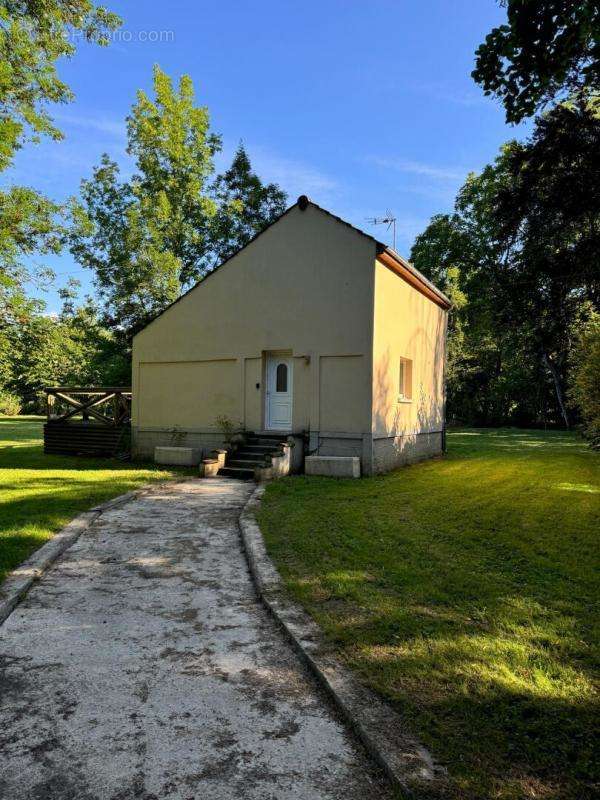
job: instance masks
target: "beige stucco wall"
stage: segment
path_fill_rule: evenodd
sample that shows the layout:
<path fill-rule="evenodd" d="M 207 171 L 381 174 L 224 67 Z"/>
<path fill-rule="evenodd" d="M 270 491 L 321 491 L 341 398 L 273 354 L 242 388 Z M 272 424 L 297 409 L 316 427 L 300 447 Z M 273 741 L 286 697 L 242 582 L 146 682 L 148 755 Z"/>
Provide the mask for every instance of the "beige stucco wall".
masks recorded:
<path fill-rule="evenodd" d="M 375 243 L 312 206 L 303 211 L 296 207 L 135 337 L 133 349 L 133 428 L 136 441 L 152 440 L 151 434 L 178 426 L 195 434 L 216 432 L 215 418 L 224 413 L 250 430 L 263 428 L 264 352 L 287 351 L 293 355 L 293 431 L 329 429 L 363 437 L 371 432 L 371 407 L 372 316 Z"/>
<path fill-rule="evenodd" d="M 201 404 L 204 409 L 218 409 L 220 413 L 234 418 L 239 417 L 238 400 L 239 392 L 237 363 L 235 359 L 201 360 L 179 362 L 173 361 L 159 361 L 152 363 L 141 363 L 138 370 L 139 392 L 137 406 L 140 417 L 146 425 L 171 427 L 175 425 L 185 428 L 193 428 L 199 425 L 199 404 L 198 387 L 202 387 L 202 400 Z"/>
<path fill-rule="evenodd" d="M 431 455 L 438 443 L 441 450 L 441 437 L 425 435 L 441 433 L 444 419 L 444 373 L 447 312 L 415 289 L 377 260 L 375 267 L 372 421 L 375 467 L 376 471 L 391 467 L 395 456 L 397 464 L 412 460 L 416 453 Z M 412 360 L 412 398 L 408 401 L 399 399 L 399 366 L 401 358 Z"/>

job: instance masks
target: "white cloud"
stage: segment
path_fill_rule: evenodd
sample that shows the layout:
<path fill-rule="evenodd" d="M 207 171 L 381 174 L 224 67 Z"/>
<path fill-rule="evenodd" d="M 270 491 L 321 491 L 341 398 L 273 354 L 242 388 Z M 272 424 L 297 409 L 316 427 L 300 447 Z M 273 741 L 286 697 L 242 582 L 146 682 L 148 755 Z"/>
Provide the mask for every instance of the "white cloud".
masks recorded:
<path fill-rule="evenodd" d="M 451 104 L 467 108 L 486 106 L 493 106 L 493 101 L 481 91 L 481 92 L 467 90 L 463 91 L 436 86 L 432 86 L 424 90 L 438 101 L 446 101 Z"/>
<path fill-rule="evenodd" d="M 75 114 L 68 112 L 55 112 L 53 115 L 58 122 L 64 125 L 92 130 L 98 133 L 120 139 L 125 139 L 126 133 L 126 124 L 124 120 L 117 120 L 104 116 Z"/>
<path fill-rule="evenodd" d="M 292 202 L 301 194 L 306 194 L 316 202 L 323 202 L 338 190 L 339 184 L 335 179 L 316 168 L 301 161 L 285 158 L 268 151 L 261 147 L 247 147 L 253 167 L 263 182 L 277 182 L 288 194 Z"/>
<path fill-rule="evenodd" d="M 387 157 L 371 156 L 366 160 L 375 165 L 387 169 L 392 169 L 399 172 L 407 173 L 417 175 L 439 181 L 463 181 L 470 170 L 468 168 L 450 167 L 446 167 L 415 161 L 392 157 Z"/>
<path fill-rule="evenodd" d="M 444 182 L 433 184 L 423 184 L 419 185 L 413 184 L 396 186 L 395 190 L 401 193 L 420 196 L 424 198 L 448 205 L 453 205 L 456 197 L 457 189 L 457 183 Z"/>
<path fill-rule="evenodd" d="M 485 96 L 482 91 L 480 94 L 469 92 L 460 93 L 452 92 L 450 93 L 446 93 L 443 97 L 451 103 L 461 106 L 469 108 L 476 106 L 490 105 L 492 102 L 489 97 Z"/>
<path fill-rule="evenodd" d="M 443 102 L 467 108 L 486 106 L 492 108 L 497 105 L 492 97 L 486 96 L 482 90 L 475 86 L 469 81 L 463 80 L 460 85 L 453 85 L 443 82 L 413 82 L 403 87 L 421 96 L 428 96 L 439 102 Z"/>

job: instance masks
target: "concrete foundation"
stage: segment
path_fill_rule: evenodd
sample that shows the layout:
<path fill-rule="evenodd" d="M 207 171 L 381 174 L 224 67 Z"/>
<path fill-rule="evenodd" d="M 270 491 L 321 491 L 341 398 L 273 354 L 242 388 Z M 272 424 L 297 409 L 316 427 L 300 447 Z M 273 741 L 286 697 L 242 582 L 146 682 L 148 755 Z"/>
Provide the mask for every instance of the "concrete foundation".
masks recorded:
<path fill-rule="evenodd" d="M 168 429 L 149 429 L 132 427 L 132 455 L 139 459 L 153 459 L 156 447 L 167 450 L 192 448 L 196 455 L 196 459 L 193 463 L 198 465 L 203 459 L 212 458 L 215 451 L 221 451 L 225 452 L 226 444 L 221 433 L 216 431 L 188 430 L 183 429 L 177 433 L 182 437 L 182 446 L 172 447 L 172 431 Z M 302 436 L 293 434 L 288 436 L 284 434 L 281 441 L 287 440 L 290 446 L 289 463 L 291 472 L 301 472 L 304 454 L 304 442 Z M 159 462 L 173 464 L 182 462 Z"/>
<path fill-rule="evenodd" d="M 146 459 L 153 459 L 155 447 L 173 447 L 173 429 L 151 428 L 141 428 L 132 426 L 131 430 L 132 448 L 132 454 L 135 458 Z M 179 446 L 193 449 L 198 451 L 198 463 L 201 459 L 210 456 L 214 450 L 225 446 L 222 434 L 217 431 L 183 430 L 178 431 L 179 441 Z"/>
<path fill-rule="evenodd" d="M 360 459 L 356 457 L 322 456 L 310 456 L 305 458 L 305 473 L 308 475 L 317 475 L 335 477 L 339 477 L 360 478 Z"/>
<path fill-rule="evenodd" d="M 196 448 L 171 446 L 167 447 L 159 446 L 154 448 L 154 459 L 155 463 L 159 464 L 183 466 L 192 466 L 197 464 L 201 461 L 202 451 Z"/>
<path fill-rule="evenodd" d="M 377 474 L 386 472 L 402 466 L 442 454 L 442 431 L 427 433 L 417 433 L 393 437 L 373 438 L 373 473 Z"/>
<path fill-rule="evenodd" d="M 290 454 L 290 471 L 294 473 L 301 472 L 304 464 L 304 455 L 307 451 L 311 456 L 341 458 L 359 458 L 362 476 L 383 473 L 442 453 L 442 430 L 432 432 L 403 434 L 397 436 L 311 431 L 306 445 L 302 434 L 288 436 L 288 442 L 293 445 Z M 196 453 L 195 464 L 207 458 L 213 458 L 214 451 L 224 447 L 222 435 L 216 431 L 182 430 L 184 448 L 172 448 L 172 431 L 165 429 L 142 429 L 133 427 L 132 432 L 132 452 L 136 458 L 153 458 L 155 447 L 178 450 L 192 448 Z M 184 463 L 171 461 L 162 463 Z"/>

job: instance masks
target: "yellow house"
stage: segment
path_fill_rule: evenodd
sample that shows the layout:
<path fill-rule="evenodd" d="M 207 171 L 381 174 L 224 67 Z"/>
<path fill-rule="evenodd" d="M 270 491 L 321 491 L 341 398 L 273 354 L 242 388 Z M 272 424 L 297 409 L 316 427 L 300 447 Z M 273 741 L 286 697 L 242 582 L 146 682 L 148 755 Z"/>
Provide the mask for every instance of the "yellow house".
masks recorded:
<path fill-rule="evenodd" d="M 132 432 L 134 453 L 149 456 L 157 445 L 171 445 L 174 438 L 206 454 L 223 443 L 223 431 L 216 419 L 225 417 L 246 431 L 295 438 L 294 461 L 300 467 L 302 455 L 359 456 L 363 474 L 382 472 L 406 463 L 442 452 L 444 413 L 444 372 L 448 298 L 397 253 L 302 196 L 280 218 L 148 324 L 134 339 Z"/>

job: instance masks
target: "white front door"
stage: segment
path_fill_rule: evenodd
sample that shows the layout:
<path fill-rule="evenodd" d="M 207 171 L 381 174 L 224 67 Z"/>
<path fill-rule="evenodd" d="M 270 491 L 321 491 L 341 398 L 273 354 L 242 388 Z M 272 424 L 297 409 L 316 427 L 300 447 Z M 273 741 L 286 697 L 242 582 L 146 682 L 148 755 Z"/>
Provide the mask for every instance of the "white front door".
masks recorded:
<path fill-rule="evenodd" d="M 291 357 L 271 355 L 268 356 L 266 374 L 267 382 L 265 420 L 266 428 L 270 430 L 285 431 L 292 431 L 293 377 L 292 371 L 293 363 Z"/>

